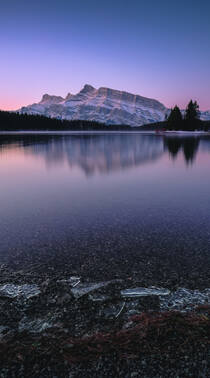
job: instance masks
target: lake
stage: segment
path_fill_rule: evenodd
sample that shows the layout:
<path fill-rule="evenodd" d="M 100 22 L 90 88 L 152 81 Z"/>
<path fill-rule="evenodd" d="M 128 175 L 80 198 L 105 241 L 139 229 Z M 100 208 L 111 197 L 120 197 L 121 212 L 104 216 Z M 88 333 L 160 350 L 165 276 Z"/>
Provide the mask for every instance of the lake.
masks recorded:
<path fill-rule="evenodd" d="M 105 134 L 75 135 L 0 135 L 0 263 L 8 266 L 16 272 L 20 270 L 31 274 L 49 272 L 61 272 L 75 274 L 94 279 L 111 279 L 115 277 L 126 279 L 133 277 L 142 285 L 183 286 L 193 288 L 209 288 L 210 236 L 210 137 L 170 137 L 127 133 Z"/>

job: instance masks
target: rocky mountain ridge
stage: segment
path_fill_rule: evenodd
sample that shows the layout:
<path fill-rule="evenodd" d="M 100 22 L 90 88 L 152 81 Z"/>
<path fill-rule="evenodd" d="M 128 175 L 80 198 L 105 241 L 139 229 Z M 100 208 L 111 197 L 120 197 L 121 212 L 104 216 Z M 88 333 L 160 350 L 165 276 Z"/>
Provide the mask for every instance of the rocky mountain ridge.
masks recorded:
<path fill-rule="evenodd" d="M 40 102 L 22 108 L 18 110 L 19 113 L 38 114 L 61 119 L 74 120 L 84 120 L 95 121 L 107 124 L 107 125 L 112 124 L 116 125 L 121 124 L 133 126 L 139 126 L 155 122 L 163 121 L 166 117 L 170 110 L 157 100 L 144 97 L 126 92 L 103 87 L 97 89 L 90 85 L 86 84 L 81 91 L 74 95 L 75 94 L 68 93 L 66 97 L 44 94 Z M 210 120 L 210 111 L 201 112 L 201 119 L 206 120 Z"/>

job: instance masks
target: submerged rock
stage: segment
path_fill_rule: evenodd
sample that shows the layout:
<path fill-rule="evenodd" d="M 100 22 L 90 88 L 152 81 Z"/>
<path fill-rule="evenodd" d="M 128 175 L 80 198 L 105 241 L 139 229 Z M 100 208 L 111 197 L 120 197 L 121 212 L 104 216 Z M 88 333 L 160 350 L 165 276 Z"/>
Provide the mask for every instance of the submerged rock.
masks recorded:
<path fill-rule="evenodd" d="M 118 317 L 123 311 L 125 307 L 125 302 L 121 302 L 115 303 L 110 304 L 109 306 L 101 307 L 98 312 L 98 316 L 105 319 L 113 319 Z"/>
<path fill-rule="evenodd" d="M 39 294 L 40 294 L 40 292 L 39 287 L 35 284 L 28 284 L 20 285 L 10 284 L 0 285 L 0 296 L 11 298 L 23 297 L 26 299 L 28 299 Z"/>
<path fill-rule="evenodd" d="M 0 341 L 4 338 L 5 334 L 8 330 L 9 328 L 6 326 L 1 326 L 0 324 Z"/>
<path fill-rule="evenodd" d="M 38 319 L 31 320 L 25 317 L 19 322 L 19 326 L 18 328 L 19 332 L 27 331 L 31 333 L 40 333 L 46 330 L 47 329 L 52 327 L 52 323 L 49 322 L 49 320 L 43 319 L 38 318 Z"/>
<path fill-rule="evenodd" d="M 187 288 L 180 288 L 176 291 L 171 293 L 168 297 L 164 298 L 160 298 L 160 306 L 161 310 L 192 310 L 192 308 L 198 306 L 196 305 L 209 304 L 210 302 L 210 289 L 205 289 L 204 291 L 185 289 Z"/>
<path fill-rule="evenodd" d="M 89 294 L 88 299 L 92 301 L 93 302 L 105 302 L 110 300 L 113 299 L 109 296 L 101 294 L 102 295 L 98 294 L 92 293 L 94 294 Z"/>
<path fill-rule="evenodd" d="M 63 283 L 68 284 L 73 287 L 77 286 L 80 282 L 81 278 L 80 280 L 80 277 L 76 276 L 72 276 L 68 279 L 63 279 L 58 281 L 59 283 Z"/>
<path fill-rule="evenodd" d="M 150 296 L 166 296 L 170 294 L 170 292 L 168 289 L 162 288 L 151 287 L 149 288 L 144 288 L 140 287 L 142 288 L 134 288 L 126 289 L 121 291 L 121 295 L 124 297 L 131 298 L 135 297 Z"/>
<path fill-rule="evenodd" d="M 78 282 L 71 290 L 71 292 L 76 299 L 77 299 L 98 289 L 104 288 L 111 284 L 112 283 L 118 282 L 118 280 L 115 280 L 111 281 L 102 282 L 94 283 L 85 283 L 85 284 Z"/>

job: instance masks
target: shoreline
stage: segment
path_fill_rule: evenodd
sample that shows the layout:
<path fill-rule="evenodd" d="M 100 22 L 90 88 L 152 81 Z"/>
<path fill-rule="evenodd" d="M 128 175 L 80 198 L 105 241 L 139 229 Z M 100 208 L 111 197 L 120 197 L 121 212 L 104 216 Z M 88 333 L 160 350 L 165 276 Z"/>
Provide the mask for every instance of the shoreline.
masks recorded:
<path fill-rule="evenodd" d="M 102 134 L 100 135 L 109 134 L 155 134 L 155 132 L 153 131 L 122 131 L 116 131 L 112 130 L 104 131 L 90 131 L 82 131 L 78 130 L 72 131 L 65 131 L 67 130 L 61 131 L 27 131 L 21 130 L 23 131 L 0 131 L 0 135 L 25 135 L 30 134 L 35 135 L 57 135 L 86 134 Z"/>
<path fill-rule="evenodd" d="M 57 130 L 23 130 L 7 131 L 9 130 L 0 131 L 0 136 L 3 135 L 75 135 L 96 134 L 100 135 L 113 134 L 138 134 L 164 136 L 210 136 L 210 131 L 200 131 L 168 130 L 163 131 L 159 130 L 142 130 L 142 131 L 133 129 L 135 130 L 99 130 Z"/>

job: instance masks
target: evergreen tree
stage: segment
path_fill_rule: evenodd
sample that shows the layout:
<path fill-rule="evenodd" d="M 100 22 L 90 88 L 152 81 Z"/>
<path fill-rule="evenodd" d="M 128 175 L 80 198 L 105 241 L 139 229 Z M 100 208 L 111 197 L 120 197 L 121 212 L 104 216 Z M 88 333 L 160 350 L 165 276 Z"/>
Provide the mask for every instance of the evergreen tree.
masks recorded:
<path fill-rule="evenodd" d="M 171 112 L 168 118 L 167 123 L 169 128 L 173 130 L 180 129 L 181 129 L 182 121 L 182 115 L 180 110 L 178 106 L 176 105 L 172 110 L 171 108 Z"/>
<path fill-rule="evenodd" d="M 199 106 L 196 100 L 194 103 L 191 99 L 186 109 L 185 117 L 186 121 L 192 122 L 193 123 L 199 119 L 200 112 L 199 111 Z"/>

